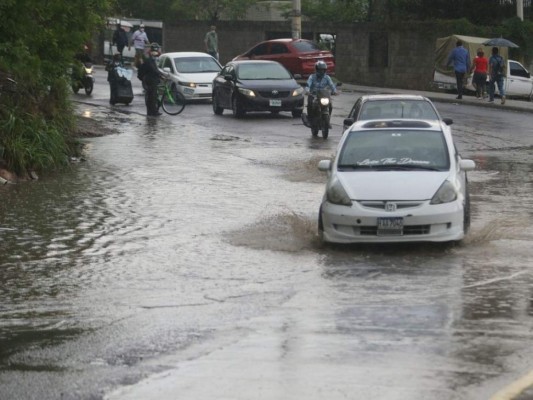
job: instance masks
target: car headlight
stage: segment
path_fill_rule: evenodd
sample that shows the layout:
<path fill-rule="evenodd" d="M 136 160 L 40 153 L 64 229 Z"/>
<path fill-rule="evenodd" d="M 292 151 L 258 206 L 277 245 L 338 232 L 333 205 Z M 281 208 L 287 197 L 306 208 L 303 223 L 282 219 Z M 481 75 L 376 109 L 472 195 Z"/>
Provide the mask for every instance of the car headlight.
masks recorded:
<path fill-rule="evenodd" d="M 437 191 L 431 200 L 430 204 L 442 204 L 451 202 L 456 200 L 458 195 L 456 187 L 449 181 L 445 181 Z"/>
<path fill-rule="evenodd" d="M 328 185 L 326 191 L 327 200 L 331 203 L 341 205 L 351 206 L 352 202 L 341 183 L 337 178 L 327 183 Z"/>
<path fill-rule="evenodd" d="M 326 106 L 329 105 L 330 101 L 330 99 L 326 97 L 325 98 L 321 98 L 320 101 L 320 102 L 322 106 Z"/>
<path fill-rule="evenodd" d="M 250 97 L 254 97 L 256 96 L 254 91 L 252 90 L 242 88 L 238 88 L 239 92 L 244 95 Z"/>
<path fill-rule="evenodd" d="M 179 82 L 177 83 L 181 86 L 189 87 L 192 88 L 196 88 L 196 83 L 190 82 L 177 81 Z"/>
<path fill-rule="evenodd" d="M 304 93 L 304 89 L 301 87 L 298 88 L 293 91 L 291 96 L 293 97 L 298 96 Z"/>

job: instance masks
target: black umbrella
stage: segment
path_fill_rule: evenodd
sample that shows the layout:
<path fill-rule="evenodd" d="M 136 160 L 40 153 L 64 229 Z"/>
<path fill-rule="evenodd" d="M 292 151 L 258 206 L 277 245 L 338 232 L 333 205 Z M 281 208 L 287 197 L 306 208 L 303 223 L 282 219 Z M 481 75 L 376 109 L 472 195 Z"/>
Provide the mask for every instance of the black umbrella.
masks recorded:
<path fill-rule="evenodd" d="M 497 47 L 505 47 L 518 48 L 519 46 L 512 42 L 504 38 L 500 37 L 501 38 L 493 38 L 486 41 L 482 43 L 483 45 Z"/>

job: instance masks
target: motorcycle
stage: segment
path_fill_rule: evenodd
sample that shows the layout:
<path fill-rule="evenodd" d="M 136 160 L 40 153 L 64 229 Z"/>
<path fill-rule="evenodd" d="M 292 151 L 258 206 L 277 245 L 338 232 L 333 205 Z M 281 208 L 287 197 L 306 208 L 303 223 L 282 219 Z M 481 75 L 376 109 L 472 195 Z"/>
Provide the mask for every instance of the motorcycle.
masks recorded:
<path fill-rule="evenodd" d="M 311 132 L 314 137 L 318 136 L 320 130 L 324 139 L 328 138 L 330 126 L 331 108 L 331 93 L 329 89 L 321 89 L 317 91 L 316 95 L 309 95 L 308 100 L 308 105 L 310 101 L 312 105 L 308 108 L 310 115 L 302 114 L 302 120 L 305 126 L 311 129 Z"/>
<path fill-rule="evenodd" d="M 89 95 L 92 93 L 94 86 L 93 67 L 92 63 L 88 62 L 81 62 L 81 66 L 77 65 L 73 67 L 72 76 L 72 84 L 71 84 L 73 92 L 76 93 L 82 88 L 84 88 L 86 94 Z"/>

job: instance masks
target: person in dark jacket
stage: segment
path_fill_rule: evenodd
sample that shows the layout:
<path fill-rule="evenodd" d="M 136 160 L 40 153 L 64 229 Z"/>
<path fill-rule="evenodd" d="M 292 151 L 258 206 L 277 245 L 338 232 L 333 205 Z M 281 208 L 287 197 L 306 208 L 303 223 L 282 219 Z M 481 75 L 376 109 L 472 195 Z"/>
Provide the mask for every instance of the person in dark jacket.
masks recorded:
<path fill-rule="evenodd" d="M 156 61 L 158 56 L 160 55 L 160 46 L 156 43 L 152 43 L 150 49 L 150 53 L 149 55 L 140 66 L 143 84 L 145 91 L 145 102 L 148 116 L 158 116 L 162 114 L 158 111 L 157 96 L 157 88 L 160 82 L 160 79 L 164 74 L 158 69 Z"/>
<path fill-rule="evenodd" d="M 126 46 L 130 44 L 128 38 L 127 34 L 123 28 L 121 27 L 120 22 L 117 26 L 116 29 L 113 34 L 112 41 L 112 45 L 116 45 L 117 47 L 118 53 L 120 53 L 120 60 L 123 64 L 123 51 Z M 130 49 L 129 45 L 128 49 Z"/>
<path fill-rule="evenodd" d="M 110 88 L 110 104 L 113 105 L 116 103 L 116 96 L 118 81 L 118 77 L 116 69 L 117 67 L 122 66 L 121 57 L 121 53 L 116 53 L 111 61 L 107 64 L 105 69 L 108 73 L 107 81 L 109 82 Z"/>

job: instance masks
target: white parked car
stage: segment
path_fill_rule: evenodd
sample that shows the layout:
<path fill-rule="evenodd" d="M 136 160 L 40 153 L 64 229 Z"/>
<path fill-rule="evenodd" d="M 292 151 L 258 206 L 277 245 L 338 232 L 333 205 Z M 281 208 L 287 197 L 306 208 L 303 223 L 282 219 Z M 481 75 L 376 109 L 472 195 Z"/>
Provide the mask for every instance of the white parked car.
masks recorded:
<path fill-rule="evenodd" d="M 169 78 L 175 83 L 177 88 L 185 97 L 188 100 L 212 99 L 212 81 L 222 68 L 218 61 L 210 55 L 206 53 L 196 52 L 174 52 L 170 53 L 165 53 L 160 56 L 158 64 L 159 68 L 171 73 Z"/>
<path fill-rule="evenodd" d="M 470 207 L 466 171 L 476 168 L 474 161 L 461 158 L 454 145 L 452 136 L 443 121 L 417 120 L 389 120 L 358 121 L 343 133 L 334 160 L 323 160 L 319 162 L 319 169 L 328 172 L 328 180 L 319 213 L 318 229 L 323 241 L 341 243 L 380 242 L 421 242 L 425 241 L 440 242 L 462 240 L 470 224 Z"/>

